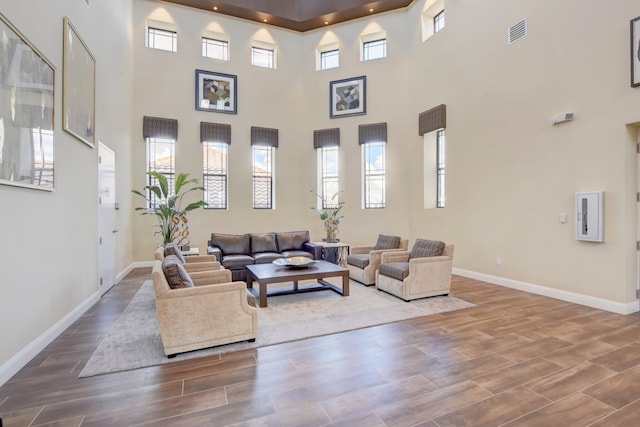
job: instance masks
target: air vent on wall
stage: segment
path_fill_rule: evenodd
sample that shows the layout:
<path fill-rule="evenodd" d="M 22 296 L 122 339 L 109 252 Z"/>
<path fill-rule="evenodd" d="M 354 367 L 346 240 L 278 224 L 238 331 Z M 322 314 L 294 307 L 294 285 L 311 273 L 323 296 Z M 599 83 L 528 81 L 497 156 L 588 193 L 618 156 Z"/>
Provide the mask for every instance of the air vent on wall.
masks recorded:
<path fill-rule="evenodd" d="M 508 43 L 511 44 L 527 35 L 527 24 L 526 18 L 512 26 L 508 30 Z"/>

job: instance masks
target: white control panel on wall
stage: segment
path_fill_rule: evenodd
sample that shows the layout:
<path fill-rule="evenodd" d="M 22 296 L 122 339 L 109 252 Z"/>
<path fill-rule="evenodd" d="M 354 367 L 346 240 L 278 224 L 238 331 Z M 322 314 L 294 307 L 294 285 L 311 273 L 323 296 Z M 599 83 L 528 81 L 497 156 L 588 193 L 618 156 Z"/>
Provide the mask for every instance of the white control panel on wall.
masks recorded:
<path fill-rule="evenodd" d="M 592 192 L 580 192 L 576 193 L 576 213 L 577 217 L 576 224 L 576 239 L 580 240 L 598 242 L 603 242 L 603 202 L 604 192 L 600 191 L 594 191 Z"/>

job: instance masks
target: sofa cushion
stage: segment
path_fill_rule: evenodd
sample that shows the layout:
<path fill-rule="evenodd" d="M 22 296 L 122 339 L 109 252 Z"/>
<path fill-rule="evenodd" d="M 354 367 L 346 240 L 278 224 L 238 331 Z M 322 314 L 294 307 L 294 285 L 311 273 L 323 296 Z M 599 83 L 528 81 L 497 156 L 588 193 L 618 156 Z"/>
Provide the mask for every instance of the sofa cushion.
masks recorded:
<path fill-rule="evenodd" d="M 379 234 L 377 242 L 373 250 L 392 249 L 396 249 L 400 247 L 401 239 L 399 236 L 394 236 Z"/>
<path fill-rule="evenodd" d="M 410 258 L 420 258 L 437 256 L 441 256 L 444 250 L 445 243 L 440 241 L 427 240 L 423 239 L 416 239 L 410 254 Z"/>
<path fill-rule="evenodd" d="M 256 264 L 261 264 L 270 263 L 276 259 L 282 258 L 282 254 L 275 252 L 263 252 L 259 253 L 253 254 L 254 262 Z"/>
<path fill-rule="evenodd" d="M 308 231 L 295 231 L 293 232 L 280 232 L 276 233 L 276 235 L 278 246 L 278 250 L 281 252 L 295 250 L 302 250 L 304 244 L 310 240 L 309 233 Z"/>
<path fill-rule="evenodd" d="M 397 262 L 391 263 L 381 264 L 378 270 L 378 274 L 390 277 L 397 280 L 402 281 L 409 275 L 409 262 Z"/>
<path fill-rule="evenodd" d="M 254 263 L 254 258 L 248 255 L 238 254 L 229 255 L 223 256 L 221 263 L 226 269 L 232 270 L 236 270 L 240 269 L 244 270 L 245 265 L 250 265 Z"/>
<path fill-rule="evenodd" d="M 211 238 L 212 246 L 216 246 L 220 248 L 223 256 L 231 254 L 250 254 L 250 234 L 244 234 L 239 235 L 235 234 L 230 234 L 212 233 Z"/>
<path fill-rule="evenodd" d="M 179 260 L 175 255 L 170 255 L 165 257 L 164 261 L 162 263 L 162 269 L 164 274 L 171 289 L 186 288 L 194 287 L 193 281 L 188 274 Z"/>
<path fill-rule="evenodd" d="M 370 258 L 369 254 L 357 254 L 353 255 L 349 255 L 347 258 L 347 264 L 363 269 L 367 267 L 368 266 L 370 261 Z"/>
<path fill-rule="evenodd" d="M 265 252 L 278 252 L 278 250 L 275 233 L 250 233 L 251 245 L 251 253 L 253 254 Z"/>
<path fill-rule="evenodd" d="M 165 245 L 164 252 L 165 257 L 171 255 L 173 255 L 177 257 L 180 262 L 184 264 L 185 263 L 185 259 L 179 247 L 174 243 L 169 243 Z"/>

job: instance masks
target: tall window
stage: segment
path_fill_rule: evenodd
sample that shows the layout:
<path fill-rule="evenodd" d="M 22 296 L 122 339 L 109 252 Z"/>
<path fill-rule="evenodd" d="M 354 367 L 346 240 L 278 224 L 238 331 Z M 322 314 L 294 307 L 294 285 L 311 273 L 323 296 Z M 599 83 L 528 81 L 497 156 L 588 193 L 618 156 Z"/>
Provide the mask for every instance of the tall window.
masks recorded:
<path fill-rule="evenodd" d="M 147 46 L 150 48 L 174 52 L 177 52 L 177 32 L 153 27 L 148 27 L 147 42 Z"/>
<path fill-rule="evenodd" d="M 229 57 L 228 52 L 228 41 L 219 40 L 205 37 L 202 37 L 202 56 L 214 59 L 228 61 Z"/>
<path fill-rule="evenodd" d="M 153 137 L 146 137 L 147 147 L 147 172 L 157 172 L 165 176 L 167 180 L 170 195 L 174 186 L 175 164 L 175 139 Z M 149 192 L 150 208 L 153 208 L 157 202 L 157 196 L 151 191 Z M 148 185 L 159 185 L 156 179 L 147 175 Z"/>
<path fill-rule="evenodd" d="M 227 209 L 228 169 L 228 144 L 223 142 L 215 142 L 203 141 L 202 145 L 203 149 L 203 174 L 204 200 L 208 204 L 205 208 L 214 209 Z"/>
<path fill-rule="evenodd" d="M 254 46 L 251 51 L 252 55 L 252 65 L 257 66 L 268 68 L 275 68 L 274 63 L 274 53 L 275 53 L 273 49 L 260 48 Z"/>
<path fill-rule="evenodd" d="M 320 53 L 320 68 L 323 70 L 328 69 L 335 68 L 339 67 L 339 49 L 330 50 L 326 51 Z"/>
<path fill-rule="evenodd" d="M 436 33 L 443 29 L 445 25 L 445 17 L 444 10 L 443 10 L 437 14 L 433 19 L 434 33 Z"/>
<path fill-rule="evenodd" d="M 329 208 L 333 208 L 337 207 L 338 200 L 332 197 L 339 192 L 339 179 L 338 160 L 339 146 L 334 145 L 332 146 L 324 146 L 318 149 L 318 159 L 319 165 L 318 169 L 320 173 L 319 180 L 320 188 L 319 193 L 322 197 L 322 209 Z"/>
<path fill-rule="evenodd" d="M 436 208 L 445 208 L 445 131 L 443 129 L 437 131 L 436 136 L 436 147 L 437 152 L 436 156 L 437 174 L 437 193 Z"/>
<path fill-rule="evenodd" d="M 253 145 L 253 209 L 273 209 L 273 166 L 274 148 L 270 146 L 257 145 Z"/>
<path fill-rule="evenodd" d="M 363 172 L 363 196 L 364 202 L 363 204 L 365 209 L 384 208 L 385 206 L 386 167 L 385 162 L 385 149 L 386 143 L 382 141 L 376 142 L 369 142 L 362 144 Z"/>
<path fill-rule="evenodd" d="M 363 61 L 372 60 L 386 57 L 387 53 L 387 42 L 386 38 L 382 39 L 368 41 L 363 43 Z"/>

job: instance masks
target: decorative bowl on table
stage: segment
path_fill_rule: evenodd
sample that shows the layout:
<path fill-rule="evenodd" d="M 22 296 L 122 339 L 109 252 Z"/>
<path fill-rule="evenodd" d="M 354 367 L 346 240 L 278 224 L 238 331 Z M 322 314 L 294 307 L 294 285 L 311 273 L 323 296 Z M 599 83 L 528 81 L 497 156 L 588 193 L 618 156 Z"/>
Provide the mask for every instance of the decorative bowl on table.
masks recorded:
<path fill-rule="evenodd" d="M 286 268 L 293 269 L 300 269 L 307 268 L 316 262 L 316 261 L 306 257 L 300 256 L 284 258 L 279 258 L 272 261 L 272 263 Z"/>

